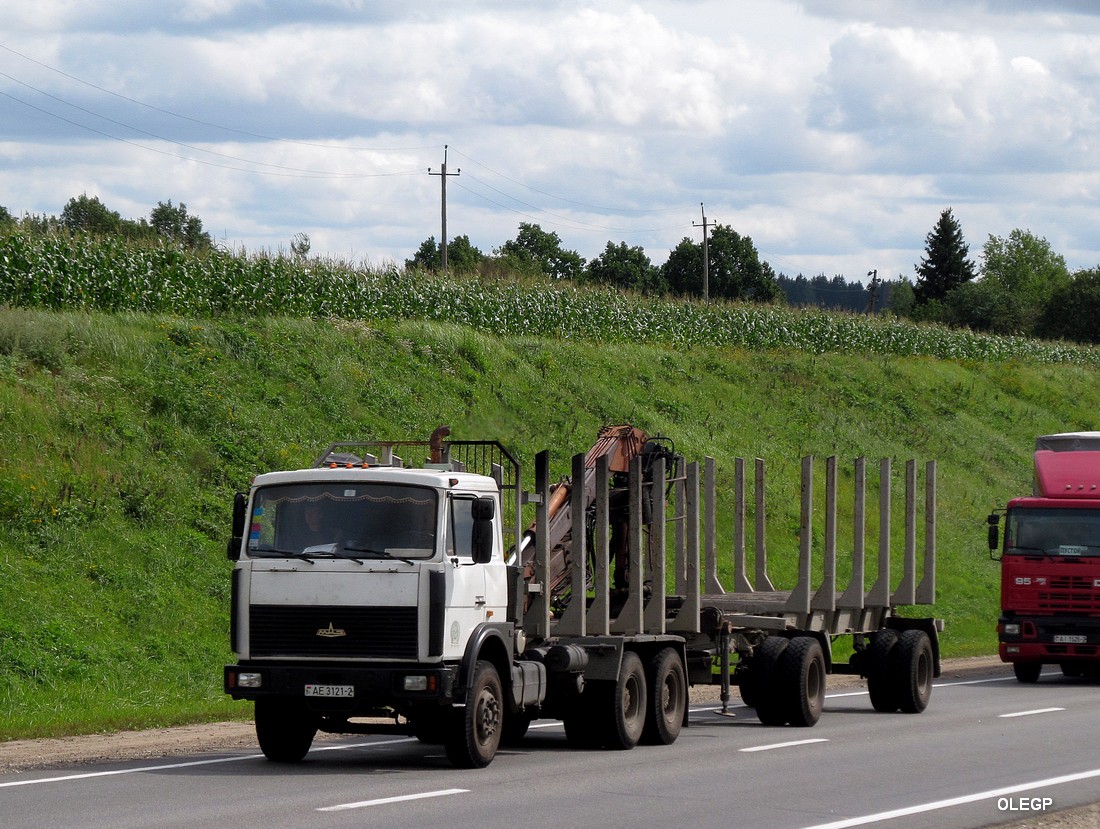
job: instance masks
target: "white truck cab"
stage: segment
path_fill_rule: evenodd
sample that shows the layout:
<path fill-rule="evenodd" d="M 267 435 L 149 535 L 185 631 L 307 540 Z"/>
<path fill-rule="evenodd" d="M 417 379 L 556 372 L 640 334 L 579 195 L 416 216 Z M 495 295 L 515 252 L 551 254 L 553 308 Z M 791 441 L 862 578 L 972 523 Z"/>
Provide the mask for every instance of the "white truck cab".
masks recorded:
<path fill-rule="evenodd" d="M 425 469 L 378 465 L 342 454 L 338 463 L 321 461 L 313 468 L 257 475 L 248 494 L 238 495 L 230 557 L 236 561 L 232 579 L 232 643 L 239 662 L 225 668 L 225 689 L 236 698 L 255 699 L 257 730 L 263 750 L 272 759 L 293 761 L 306 753 L 316 730 L 355 731 L 353 718 L 384 716 L 426 740 L 443 739 L 450 710 L 463 701 L 473 665 L 463 665 L 473 639 L 494 639 L 501 672 L 508 670 L 513 658 L 514 626 L 508 619 L 509 575 L 504 556 L 500 483 L 492 477 L 455 470 L 451 464 L 429 464 Z"/>

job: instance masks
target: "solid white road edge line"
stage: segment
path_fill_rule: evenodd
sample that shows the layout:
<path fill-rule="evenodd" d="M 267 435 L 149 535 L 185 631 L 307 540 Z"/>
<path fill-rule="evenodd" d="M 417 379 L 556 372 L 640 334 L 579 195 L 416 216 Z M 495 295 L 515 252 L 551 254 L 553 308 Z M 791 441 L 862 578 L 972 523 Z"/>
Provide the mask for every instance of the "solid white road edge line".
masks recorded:
<path fill-rule="evenodd" d="M 324 812 L 331 812 L 355 809 L 388 804 L 466 793 L 470 791 L 465 789 L 448 789 L 408 795 L 383 798 L 318 808 L 317 811 Z"/>
<path fill-rule="evenodd" d="M 72 774 L 46 778 L 0 782 L 0 788 L 87 779 L 145 772 L 150 772 L 242 761 L 263 758 L 262 753 L 159 765 L 151 765 L 95 772 Z M 374 747 L 414 741 L 414 738 L 400 738 L 391 740 L 331 746 L 319 746 L 312 748 L 310 752 L 339 751 L 355 748 Z"/>
<path fill-rule="evenodd" d="M 872 814 L 804 827 L 802 829 L 842 829 L 876 823 L 886 820 L 948 808 L 955 806 L 1036 790 L 1041 787 L 1065 784 L 1093 778 L 1100 777 L 1100 769 L 1093 770 L 1034 781 L 982 792 Z"/>

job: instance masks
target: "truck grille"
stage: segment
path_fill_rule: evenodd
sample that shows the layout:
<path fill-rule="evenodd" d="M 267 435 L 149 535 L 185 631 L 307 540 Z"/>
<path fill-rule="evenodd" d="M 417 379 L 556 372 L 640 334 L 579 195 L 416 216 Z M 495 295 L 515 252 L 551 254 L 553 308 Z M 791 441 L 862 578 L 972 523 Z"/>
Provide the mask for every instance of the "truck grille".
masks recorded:
<path fill-rule="evenodd" d="M 1038 609 L 1057 612 L 1100 612 L 1100 592 L 1093 587 L 1093 576 L 1057 576 L 1049 578 L 1049 587 L 1038 592 Z"/>
<path fill-rule="evenodd" d="M 417 607 L 381 607 L 253 605 L 250 609 L 250 656 L 332 657 L 366 659 L 416 659 L 418 655 L 417 642 Z"/>

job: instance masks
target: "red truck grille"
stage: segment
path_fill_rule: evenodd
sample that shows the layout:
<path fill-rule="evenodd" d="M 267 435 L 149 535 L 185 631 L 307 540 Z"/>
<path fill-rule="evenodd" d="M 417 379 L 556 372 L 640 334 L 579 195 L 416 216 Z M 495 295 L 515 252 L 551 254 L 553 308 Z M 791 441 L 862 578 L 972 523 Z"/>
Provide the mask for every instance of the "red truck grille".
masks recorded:
<path fill-rule="evenodd" d="M 1100 590 L 1093 587 L 1093 577 L 1071 576 L 1049 577 L 1048 588 L 1037 591 L 1037 609 L 1054 612 L 1100 612 Z"/>

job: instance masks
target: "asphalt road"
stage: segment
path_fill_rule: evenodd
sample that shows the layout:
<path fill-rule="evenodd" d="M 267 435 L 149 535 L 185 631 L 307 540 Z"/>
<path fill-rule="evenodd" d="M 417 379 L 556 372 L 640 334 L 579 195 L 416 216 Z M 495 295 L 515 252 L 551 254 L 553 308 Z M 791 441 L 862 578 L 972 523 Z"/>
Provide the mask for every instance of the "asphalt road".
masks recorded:
<path fill-rule="evenodd" d="M 937 682 L 929 709 L 921 715 L 876 714 L 861 687 L 831 691 L 820 723 L 811 729 L 761 727 L 750 710 L 735 704 L 724 717 L 716 704 L 693 704 L 692 724 L 672 747 L 640 747 L 628 752 L 578 751 L 567 748 L 560 724 L 537 721 L 522 748 L 501 752 L 488 770 L 452 770 L 439 750 L 410 740 L 359 738 L 319 741 L 303 764 L 291 767 L 272 765 L 251 749 L 148 761 L 107 763 L 21 772 L 0 777 L 0 825 L 9 829 L 144 829 L 252 827 L 287 829 L 305 827 L 464 827 L 515 829 L 516 825 L 556 827 L 752 827 L 756 829 L 818 829 L 862 826 L 911 827 L 981 827 L 1100 801 L 1100 683 L 1047 673 L 1037 685 L 1019 685 L 1004 668 Z"/>

